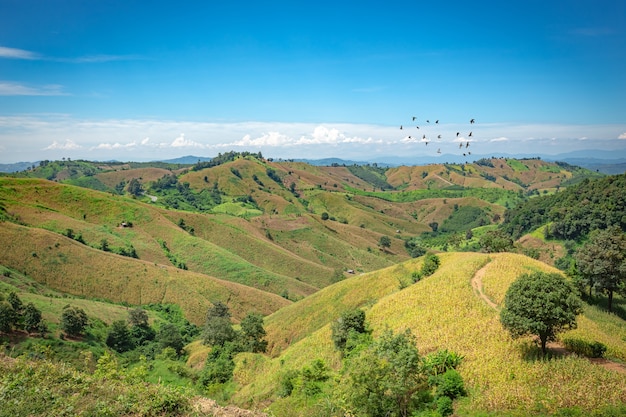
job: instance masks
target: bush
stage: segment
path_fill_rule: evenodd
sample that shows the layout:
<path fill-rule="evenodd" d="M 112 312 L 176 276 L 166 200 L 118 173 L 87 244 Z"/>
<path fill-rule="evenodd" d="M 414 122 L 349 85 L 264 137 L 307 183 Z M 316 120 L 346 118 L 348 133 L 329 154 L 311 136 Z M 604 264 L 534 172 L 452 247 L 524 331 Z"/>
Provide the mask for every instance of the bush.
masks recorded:
<path fill-rule="evenodd" d="M 426 257 L 422 266 L 421 272 L 423 276 L 429 276 L 433 274 L 438 268 L 440 264 L 440 260 L 438 256 L 434 254 L 428 254 Z"/>
<path fill-rule="evenodd" d="M 567 349 L 575 353 L 586 357 L 595 358 L 602 358 L 606 351 L 607 347 L 602 343 L 597 341 L 591 342 L 585 341 L 580 339 L 568 338 L 563 339 L 563 343 Z"/>
<path fill-rule="evenodd" d="M 439 415 L 443 416 L 443 417 L 451 415 L 453 412 L 453 403 L 452 399 L 446 396 L 441 397 L 437 398 L 436 403 L 436 408 Z"/>
<path fill-rule="evenodd" d="M 440 397 L 444 396 L 448 397 L 452 400 L 466 395 L 466 393 L 463 380 L 460 374 L 454 369 L 449 369 L 442 375 L 438 378 L 437 387 L 437 396 Z"/>

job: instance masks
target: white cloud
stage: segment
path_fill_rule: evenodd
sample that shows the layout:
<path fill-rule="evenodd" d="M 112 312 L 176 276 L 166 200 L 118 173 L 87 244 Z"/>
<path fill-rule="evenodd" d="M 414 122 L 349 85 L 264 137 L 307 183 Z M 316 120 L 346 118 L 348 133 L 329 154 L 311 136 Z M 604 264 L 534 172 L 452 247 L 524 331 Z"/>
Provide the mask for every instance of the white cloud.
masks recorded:
<path fill-rule="evenodd" d="M 217 146 L 223 147 L 234 146 L 246 147 L 255 146 L 261 147 L 268 146 L 272 147 L 283 146 L 290 146 L 294 144 L 294 140 L 288 136 L 275 131 L 270 131 L 270 132 L 261 134 L 261 136 L 253 139 L 250 134 L 246 134 L 241 140 L 235 142 L 219 144 Z"/>
<path fill-rule="evenodd" d="M 33 52 L 25 50 L 0 46 L 0 58 L 19 59 L 31 60 L 40 59 L 39 55 Z"/>
<path fill-rule="evenodd" d="M 130 149 L 135 148 L 137 144 L 134 141 L 126 144 L 121 144 L 117 142 L 112 144 L 110 143 L 103 143 L 99 144 L 92 149 L 96 149 L 112 150 L 125 149 Z"/>
<path fill-rule="evenodd" d="M 310 158 L 339 157 L 364 160 L 384 156 L 415 156 L 436 151 L 440 146 L 442 153 L 458 151 L 460 141 L 465 145 L 471 138 L 472 155 L 483 152 L 530 153 L 553 153 L 586 149 L 610 149 L 621 155 L 626 154 L 626 124 L 598 125 L 579 125 L 483 123 L 473 126 L 473 136 L 455 137 L 460 126 L 441 124 L 431 131 L 411 131 L 411 139 L 394 125 L 331 123 L 242 122 L 228 123 L 146 119 L 77 119 L 65 114 L 0 115 L 0 144 L 5 147 L 0 153 L 0 163 L 66 157 L 100 160 L 157 160 L 192 154 L 211 157 L 227 150 L 261 152 L 270 158 Z M 426 148 L 421 137 L 425 132 L 432 141 Z M 42 157 L 42 149 L 49 153 Z M 588 140 L 577 140 L 586 136 Z M 439 133 L 442 139 L 435 139 Z"/>
<path fill-rule="evenodd" d="M 202 144 L 194 141 L 188 140 L 184 138 L 184 133 L 181 133 L 180 136 L 175 139 L 174 140 L 170 145 L 171 147 L 176 148 L 203 148 L 206 146 Z"/>
<path fill-rule="evenodd" d="M 53 143 L 46 147 L 42 149 L 44 150 L 75 150 L 82 149 L 82 146 L 78 145 L 78 144 L 71 140 L 67 139 L 64 143 L 60 143 L 56 141 L 53 141 Z"/>
<path fill-rule="evenodd" d="M 63 86 L 54 84 L 37 87 L 29 86 L 19 83 L 4 81 L 0 81 L 0 96 L 60 96 L 68 94 L 63 92 Z"/>

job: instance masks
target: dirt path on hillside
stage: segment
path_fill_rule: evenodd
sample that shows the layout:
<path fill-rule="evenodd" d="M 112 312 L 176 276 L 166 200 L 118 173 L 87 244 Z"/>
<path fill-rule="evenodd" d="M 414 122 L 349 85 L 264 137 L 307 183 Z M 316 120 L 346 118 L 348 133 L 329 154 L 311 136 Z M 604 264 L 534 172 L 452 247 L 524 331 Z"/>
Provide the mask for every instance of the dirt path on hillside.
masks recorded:
<path fill-rule="evenodd" d="M 471 285 L 476 293 L 484 302 L 497 311 L 500 310 L 497 304 L 492 301 L 483 291 L 482 279 L 486 272 L 489 263 L 488 263 L 475 273 L 471 280 Z M 588 358 L 589 361 L 608 370 L 626 374 L 626 366 L 620 363 L 604 358 Z M 547 344 L 547 348 L 553 352 L 562 355 L 572 355 L 573 353 L 565 348 L 560 342 L 551 342 Z"/>
<path fill-rule="evenodd" d="M 472 287 L 478 295 L 481 298 L 491 307 L 496 310 L 499 310 L 497 304 L 487 297 L 487 296 L 483 291 L 482 279 L 486 272 L 489 263 L 488 263 L 475 273 L 471 280 Z"/>
<path fill-rule="evenodd" d="M 436 174 L 433 174 L 434 177 L 438 179 L 451 186 L 454 185 L 456 185 Z"/>
<path fill-rule="evenodd" d="M 194 410 L 202 415 L 217 417 L 267 417 L 267 414 L 260 412 L 253 411 L 242 409 L 232 406 L 221 407 L 214 400 L 202 397 L 197 397 L 194 402 Z"/>

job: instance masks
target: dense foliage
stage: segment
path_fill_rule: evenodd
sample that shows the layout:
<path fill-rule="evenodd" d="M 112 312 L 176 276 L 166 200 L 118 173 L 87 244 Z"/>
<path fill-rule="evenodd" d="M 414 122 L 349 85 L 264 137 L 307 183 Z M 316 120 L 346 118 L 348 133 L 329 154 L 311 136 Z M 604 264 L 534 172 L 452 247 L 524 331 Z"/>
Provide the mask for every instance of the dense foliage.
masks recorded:
<path fill-rule="evenodd" d="M 387 182 L 385 176 L 386 168 L 381 168 L 376 166 L 368 165 L 351 165 L 346 167 L 352 174 L 366 182 L 381 190 L 392 190 L 394 187 Z"/>
<path fill-rule="evenodd" d="M 518 206 L 507 211 L 503 225 L 503 230 L 516 239 L 540 226 L 550 223 L 545 234 L 549 237 L 576 240 L 583 238 L 591 231 L 597 229 L 605 229 L 610 226 L 617 226 L 626 231 L 626 173 L 594 180 L 585 179 L 581 183 L 554 194 L 533 198 Z"/>
<path fill-rule="evenodd" d="M 239 158 L 254 157 L 260 160 L 263 159 L 261 152 L 255 153 L 251 153 L 246 151 L 242 152 L 229 151 L 224 153 L 225 154 L 220 153 L 209 161 L 199 162 L 192 167 L 192 171 L 199 171 L 204 169 L 213 167 L 221 165 L 235 160 Z"/>
<path fill-rule="evenodd" d="M 582 312 L 582 303 L 572 285 L 560 274 L 536 272 L 529 274 L 522 274 L 511 285 L 507 291 L 504 302 L 504 307 L 501 311 L 500 318 L 503 325 L 514 337 L 526 335 L 533 335 L 539 337 L 542 353 L 546 355 L 546 343 L 555 339 L 557 334 L 565 329 L 576 328 L 576 316 Z"/>
<path fill-rule="evenodd" d="M 584 284 L 590 287 L 608 293 L 608 310 L 612 311 L 613 294 L 617 292 L 626 292 L 626 235 L 617 225 L 605 230 L 598 230 L 591 232 L 589 240 L 575 254 L 577 270 Z"/>
<path fill-rule="evenodd" d="M 441 225 L 439 229 L 443 232 L 464 232 L 473 228 L 483 226 L 491 223 L 488 214 L 482 208 L 474 206 L 460 206 L 462 207 L 455 206 L 455 210 L 453 212 Z"/>

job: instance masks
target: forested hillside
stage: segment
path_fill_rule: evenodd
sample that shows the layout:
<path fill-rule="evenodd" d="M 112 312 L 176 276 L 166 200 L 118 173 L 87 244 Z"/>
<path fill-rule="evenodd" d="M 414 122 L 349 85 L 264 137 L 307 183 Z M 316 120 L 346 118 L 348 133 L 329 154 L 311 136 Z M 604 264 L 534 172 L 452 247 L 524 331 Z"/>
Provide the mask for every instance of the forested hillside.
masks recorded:
<path fill-rule="evenodd" d="M 502 229 L 516 238 L 548 223 L 545 233 L 545 237 L 553 237 L 566 240 L 578 240 L 585 237 L 591 230 L 602 229 L 614 225 L 626 230 L 626 173 L 595 180 L 584 179 L 580 184 L 568 188 L 552 195 L 533 198 L 506 212 Z"/>

